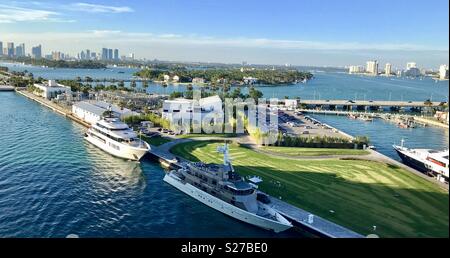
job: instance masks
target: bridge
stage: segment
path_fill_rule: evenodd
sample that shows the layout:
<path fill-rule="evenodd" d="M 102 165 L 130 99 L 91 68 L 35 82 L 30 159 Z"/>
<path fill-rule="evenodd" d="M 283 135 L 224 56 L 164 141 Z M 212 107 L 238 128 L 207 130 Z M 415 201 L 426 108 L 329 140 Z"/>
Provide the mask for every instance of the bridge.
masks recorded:
<path fill-rule="evenodd" d="M 299 104 L 309 105 L 328 106 L 363 106 L 386 107 L 440 107 L 448 102 L 440 102 L 410 101 L 378 101 L 356 100 L 310 100 L 300 99 Z"/>

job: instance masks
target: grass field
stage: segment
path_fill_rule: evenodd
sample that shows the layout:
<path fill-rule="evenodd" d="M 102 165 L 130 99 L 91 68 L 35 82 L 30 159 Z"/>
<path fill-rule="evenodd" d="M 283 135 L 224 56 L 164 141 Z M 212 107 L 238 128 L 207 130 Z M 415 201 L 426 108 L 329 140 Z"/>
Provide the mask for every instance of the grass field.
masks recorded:
<path fill-rule="evenodd" d="M 381 237 L 449 237 L 449 202 L 448 193 L 432 183 L 400 168 L 390 165 L 370 161 L 329 159 L 325 160 L 288 160 L 263 154 L 232 144 L 229 149 L 236 171 L 243 175 L 257 175 L 263 177 L 264 181 L 259 188 L 275 197 L 281 197 L 285 201 L 365 235 L 372 233 L 377 234 Z M 175 154 L 194 161 L 201 161 L 211 163 L 222 163 L 222 156 L 215 151 L 220 142 L 196 141 L 181 144 L 174 146 L 171 151 Z M 373 226 L 378 227 L 374 233 Z"/>
<path fill-rule="evenodd" d="M 165 137 L 157 136 L 152 137 L 142 136 L 142 140 L 146 141 L 148 143 L 154 146 L 159 146 L 163 144 L 171 141 L 171 139 Z"/>
<path fill-rule="evenodd" d="M 344 149 L 322 148 L 310 148 L 288 147 L 280 147 L 268 146 L 266 147 L 262 147 L 262 150 L 281 154 L 289 156 L 318 156 L 341 155 L 366 155 L 370 153 L 364 150 L 352 149 Z"/>

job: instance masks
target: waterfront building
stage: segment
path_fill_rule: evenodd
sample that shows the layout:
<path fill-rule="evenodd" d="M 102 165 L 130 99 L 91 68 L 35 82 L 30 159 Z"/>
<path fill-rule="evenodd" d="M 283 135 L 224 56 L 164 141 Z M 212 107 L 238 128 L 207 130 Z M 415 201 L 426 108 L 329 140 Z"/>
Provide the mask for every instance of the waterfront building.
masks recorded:
<path fill-rule="evenodd" d="M 199 84 L 205 83 L 205 79 L 204 78 L 196 77 L 192 79 L 192 83 Z"/>
<path fill-rule="evenodd" d="M 85 58 L 86 60 L 90 60 L 91 56 L 91 53 L 89 49 L 86 49 L 86 50 L 85 54 L 86 52 L 85 56 L 86 54 Z"/>
<path fill-rule="evenodd" d="M 168 75 L 164 75 L 163 77 L 165 82 L 169 82 L 170 80 L 170 76 Z"/>
<path fill-rule="evenodd" d="M 23 43 L 18 45 L 17 45 L 15 49 L 15 56 L 17 57 L 21 57 L 25 56 L 25 44 Z"/>
<path fill-rule="evenodd" d="M 114 55 L 113 59 L 117 61 L 118 59 L 119 61 L 119 50 L 118 49 L 114 49 Z"/>
<path fill-rule="evenodd" d="M 4 42 L 0 41 L 0 56 L 4 55 L 3 54 L 3 43 Z"/>
<path fill-rule="evenodd" d="M 108 49 L 108 54 L 107 58 L 108 60 L 112 60 L 113 58 L 113 50 L 112 49 Z"/>
<path fill-rule="evenodd" d="M 34 93 L 39 96 L 43 97 L 50 100 L 50 99 L 57 98 L 57 96 L 63 94 L 70 95 L 72 94 L 70 86 L 66 86 L 61 84 L 55 83 L 57 82 L 53 80 L 49 80 L 47 84 L 40 84 L 36 83 L 35 82 L 34 87 L 38 88 L 41 91 L 35 91 Z"/>
<path fill-rule="evenodd" d="M 449 78 L 449 70 L 448 65 L 440 65 L 439 72 L 439 79 L 444 80 Z"/>
<path fill-rule="evenodd" d="M 385 68 L 385 74 L 386 76 L 390 76 L 392 73 L 392 65 L 390 63 L 386 63 Z"/>
<path fill-rule="evenodd" d="M 54 60 L 60 60 L 64 59 L 64 54 L 58 51 L 53 51 L 51 55 L 53 57 L 50 57 Z"/>
<path fill-rule="evenodd" d="M 108 49 L 106 48 L 102 48 L 102 52 L 101 57 L 102 60 L 107 60 L 108 58 Z"/>
<path fill-rule="evenodd" d="M 349 74 L 363 73 L 364 71 L 364 67 L 360 66 L 349 66 Z"/>
<path fill-rule="evenodd" d="M 41 45 L 37 45 L 39 46 L 32 47 L 32 49 L 31 54 L 32 58 L 38 59 L 42 58 L 42 49 Z"/>
<path fill-rule="evenodd" d="M 179 76 L 175 75 L 172 77 L 172 81 L 175 82 L 179 82 L 179 78 L 180 80 Z"/>
<path fill-rule="evenodd" d="M 373 61 L 368 61 L 366 64 L 366 72 L 369 74 L 373 75 L 377 75 L 378 73 L 378 61 L 376 60 L 371 60 Z"/>
<path fill-rule="evenodd" d="M 82 101 L 76 103 L 72 105 L 72 113 L 77 117 L 88 123 L 93 124 L 101 119 L 105 111 L 111 110 L 114 117 L 120 118 L 124 118 L 131 115 L 138 115 L 139 113 L 130 110 L 126 108 L 121 108 L 113 104 L 102 101 Z"/>
<path fill-rule="evenodd" d="M 188 99 L 180 98 L 172 100 L 165 100 L 163 104 L 162 118 L 169 120 L 173 124 L 181 125 L 184 124 L 198 124 L 201 122 L 196 119 L 202 119 L 207 116 L 212 118 L 215 117 L 219 117 L 223 118 L 222 99 L 217 95 L 204 98 L 199 100 L 198 106 L 194 106 L 194 103 L 192 99 Z M 199 116 L 194 116 L 195 113 L 199 114 Z"/>
<path fill-rule="evenodd" d="M 134 53 L 130 53 L 129 55 L 129 59 L 132 60 L 136 59 L 135 58 L 135 54 Z"/>
<path fill-rule="evenodd" d="M 7 45 L 7 56 L 9 57 L 13 57 L 14 55 L 14 43 L 12 42 L 8 42 Z"/>

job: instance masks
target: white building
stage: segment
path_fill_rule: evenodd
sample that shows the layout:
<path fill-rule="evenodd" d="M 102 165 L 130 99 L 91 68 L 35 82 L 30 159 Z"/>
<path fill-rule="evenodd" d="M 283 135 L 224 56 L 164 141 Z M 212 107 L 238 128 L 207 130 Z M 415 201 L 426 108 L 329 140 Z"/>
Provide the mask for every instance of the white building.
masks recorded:
<path fill-rule="evenodd" d="M 170 78 L 170 76 L 168 75 L 164 75 L 163 77 L 165 82 L 169 82 Z"/>
<path fill-rule="evenodd" d="M 198 119 L 204 119 L 208 114 L 208 117 L 217 115 L 218 116 L 223 117 L 222 101 L 219 96 L 215 95 L 210 97 L 199 99 L 199 106 L 195 107 L 193 100 L 189 99 L 180 98 L 172 100 L 168 100 L 164 101 L 163 105 L 162 118 L 169 120 L 172 124 L 176 124 L 180 125 L 185 124 L 197 123 L 200 121 L 193 121 L 197 119 L 196 118 L 193 113 L 199 114 Z"/>
<path fill-rule="evenodd" d="M 77 117 L 87 122 L 92 124 L 100 120 L 103 115 L 105 111 L 108 111 L 110 107 L 112 112 L 113 112 L 113 116 L 117 117 L 122 118 L 132 115 L 138 115 L 139 113 L 131 111 L 131 110 L 124 108 L 123 109 L 115 105 L 106 102 L 100 101 L 82 101 L 76 103 L 72 105 L 72 113 Z"/>
<path fill-rule="evenodd" d="M 178 82 L 180 78 L 178 77 L 180 76 L 175 75 L 172 77 L 172 81 L 174 82 Z"/>
<path fill-rule="evenodd" d="M 378 73 L 378 61 L 376 60 L 372 60 L 374 61 L 367 61 L 366 66 L 366 72 L 372 75 L 377 75 Z"/>
<path fill-rule="evenodd" d="M 364 71 L 364 67 L 360 66 L 349 66 L 349 74 L 363 73 Z"/>
<path fill-rule="evenodd" d="M 63 94 L 70 95 L 72 94 L 70 86 L 66 86 L 61 84 L 55 83 L 57 82 L 53 80 L 49 80 L 47 84 L 39 84 L 35 83 L 34 86 L 41 91 L 35 91 L 34 93 L 47 99 L 51 99 L 55 98 L 59 95 Z"/>
<path fill-rule="evenodd" d="M 197 84 L 201 84 L 205 83 L 205 79 L 204 78 L 196 77 L 192 79 L 192 83 Z"/>
<path fill-rule="evenodd" d="M 288 110 L 292 110 L 296 108 L 297 108 L 298 102 L 299 102 L 298 99 L 286 99 L 284 100 L 285 106 Z"/>
<path fill-rule="evenodd" d="M 385 74 L 386 76 L 390 76 L 392 73 L 392 65 L 390 63 L 386 63 L 385 68 Z"/>
<path fill-rule="evenodd" d="M 439 72 L 439 79 L 444 80 L 449 78 L 449 69 L 447 65 L 440 65 Z"/>

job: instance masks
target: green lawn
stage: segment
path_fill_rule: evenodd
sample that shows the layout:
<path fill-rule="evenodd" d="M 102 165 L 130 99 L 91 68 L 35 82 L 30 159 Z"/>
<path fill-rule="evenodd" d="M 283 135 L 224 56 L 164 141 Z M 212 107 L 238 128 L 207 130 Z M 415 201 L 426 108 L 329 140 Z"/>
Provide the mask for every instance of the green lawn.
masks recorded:
<path fill-rule="evenodd" d="M 235 169 L 242 175 L 257 175 L 263 177 L 264 181 L 259 188 L 275 197 L 281 196 L 283 200 L 365 235 L 375 233 L 381 237 L 449 237 L 449 203 L 448 192 L 441 189 L 434 184 L 403 169 L 390 165 L 370 161 L 329 159 L 325 160 L 288 160 L 267 155 L 233 144 L 229 147 Z M 222 163 L 222 155 L 216 152 L 216 147 L 222 143 L 205 141 L 196 141 L 179 144 L 173 147 L 171 151 L 175 154 L 194 161 L 201 161 L 211 163 Z M 376 232 L 372 230 L 374 225 L 378 226 Z"/>
<path fill-rule="evenodd" d="M 142 136 L 142 139 L 148 143 L 154 146 L 159 146 L 163 144 L 171 141 L 171 139 L 165 137 L 157 136 L 152 137 Z"/>
<path fill-rule="evenodd" d="M 340 155 L 366 155 L 370 153 L 364 150 L 352 149 L 344 149 L 322 148 L 310 148 L 288 147 L 280 147 L 268 146 L 266 147 L 262 147 L 263 150 L 281 154 L 291 156 L 317 156 Z"/>

